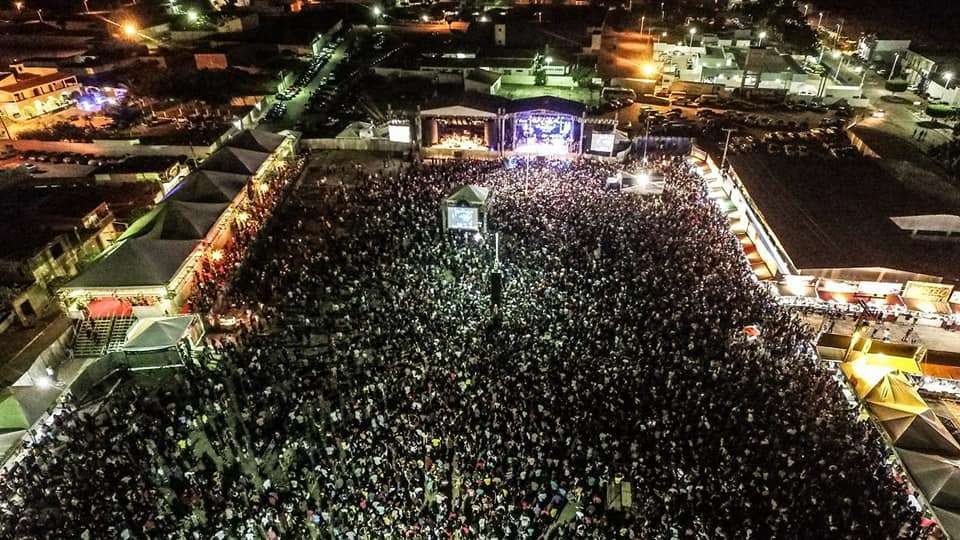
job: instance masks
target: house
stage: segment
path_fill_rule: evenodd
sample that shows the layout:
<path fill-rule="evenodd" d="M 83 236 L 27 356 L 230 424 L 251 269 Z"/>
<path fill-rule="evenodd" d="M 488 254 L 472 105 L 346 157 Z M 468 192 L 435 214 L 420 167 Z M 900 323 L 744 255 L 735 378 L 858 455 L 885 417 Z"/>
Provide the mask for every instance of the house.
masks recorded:
<path fill-rule="evenodd" d="M 22 326 L 31 326 L 54 306 L 52 284 L 58 280 L 75 276 L 84 262 L 102 252 L 115 239 L 114 216 L 107 204 L 97 194 L 81 189 L 40 190 L 31 188 L 11 188 L 0 194 L 0 219 L 5 225 L 0 234 L 0 318 L 5 320 L 10 311 Z"/>
<path fill-rule="evenodd" d="M 6 117 L 15 120 L 26 120 L 70 107 L 81 92 L 81 87 L 74 75 L 57 71 L 56 68 L 27 68 L 21 65 L 12 65 L 13 72 L 0 72 L 0 111 Z"/>

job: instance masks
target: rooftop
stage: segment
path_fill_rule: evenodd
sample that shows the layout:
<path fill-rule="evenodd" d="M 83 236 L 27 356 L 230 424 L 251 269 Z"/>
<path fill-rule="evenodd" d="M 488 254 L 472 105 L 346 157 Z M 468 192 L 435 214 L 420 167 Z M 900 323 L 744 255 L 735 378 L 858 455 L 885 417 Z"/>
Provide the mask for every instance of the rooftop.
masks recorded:
<path fill-rule="evenodd" d="M 58 72 L 53 74 L 32 76 L 25 74 L 17 74 L 17 83 L 0 88 L 0 90 L 11 93 L 36 87 L 45 84 L 59 81 L 70 78 L 75 78 L 75 76 L 68 73 Z"/>
<path fill-rule="evenodd" d="M 14 188 L 0 191 L 0 232 L 0 258 L 7 260 L 18 260 L 32 256 L 45 245 L 64 232 L 70 231 L 80 225 L 81 219 L 94 210 L 105 201 L 101 193 L 85 189 L 69 188 Z"/>
<path fill-rule="evenodd" d="M 960 242 L 912 237 L 891 221 L 891 217 L 957 213 L 960 193 L 932 190 L 896 178 L 889 174 L 878 160 L 863 158 L 832 160 L 768 156 L 760 154 L 741 154 L 728 157 L 732 168 L 745 186 L 749 195 L 795 265 L 800 269 L 859 268 L 886 268 L 941 277 L 950 282 L 960 282 Z"/>

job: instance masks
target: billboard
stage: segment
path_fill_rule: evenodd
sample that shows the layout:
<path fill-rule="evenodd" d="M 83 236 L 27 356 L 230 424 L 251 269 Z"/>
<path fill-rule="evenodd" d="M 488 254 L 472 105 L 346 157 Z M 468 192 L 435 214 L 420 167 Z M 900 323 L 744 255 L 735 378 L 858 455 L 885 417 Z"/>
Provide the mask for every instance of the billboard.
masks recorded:
<path fill-rule="evenodd" d="M 914 281 L 907 281 L 902 292 L 902 297 L 930 302 L 947 302 L 953 291 L 953 286 L 948 284 L 922 282 Z"/>
<path fill-rule="evenodd" d="M 447 206 L 447 221 L 448 229 L 475 231 L 479 231 L 479 208 L 467 207 Z"/>
<path fill-rule="evenodd" d="M 391 142 L 410 143 L 411 141 L 410 125 L 394 125 L 392 124 L 388 126 L 388 137 Z"/>
<path fill-rule="evenodd" d="M 593 132 L 591 136 L 591 144 L 590 148 L 592 152 L 596 152 L 609 154 L 613 151 L 615 136 L 613 133 L 603 133 Z"/>

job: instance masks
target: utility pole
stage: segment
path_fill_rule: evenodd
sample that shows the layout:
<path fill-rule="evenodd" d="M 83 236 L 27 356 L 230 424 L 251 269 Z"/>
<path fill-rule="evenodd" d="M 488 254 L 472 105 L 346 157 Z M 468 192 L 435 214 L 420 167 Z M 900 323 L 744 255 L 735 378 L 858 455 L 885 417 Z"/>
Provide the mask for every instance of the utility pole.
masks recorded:
<path fill-rule="evenodd" d="M 733 128 L 722 128 L 726 133 L 726 139 L 723 152 L 720 167 L 721 174 L 723 172 L 726 162 L 729 144 L 732 132 L 736 130 Z"/>
<path fill-rule="evenodd" d="M 900 55 L 900 53 L 895 53 L 895 58 L 892 66 L 887 80 L 889 81 L 893 78 Z"/>
<path fill-rule="evenodd" d="M 643 152 L 643 157 L 642 162 L 646 165 L 647 159 L 647 149 L 649 136 L 650 122 L 650 118 L 649 115 L 646 119 L 646 126 L 644 139 Z"/>

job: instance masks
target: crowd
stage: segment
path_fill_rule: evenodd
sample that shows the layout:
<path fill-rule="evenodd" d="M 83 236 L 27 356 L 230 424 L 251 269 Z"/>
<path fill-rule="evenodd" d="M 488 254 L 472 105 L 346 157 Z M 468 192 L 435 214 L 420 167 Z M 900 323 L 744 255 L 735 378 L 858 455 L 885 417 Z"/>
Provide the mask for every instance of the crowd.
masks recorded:
<path fill-rule="evenodd" d="M 313 168 L 259 239 L 233 281 L 230 297 L 236 309 L 248 309 L 264 322 L 213 344 L 201 361 L 156 384 L 125 384 L 95 407 L 58 416 L 54 429 L 0 483 L 0 538 L 342 539 L 725 538 L 921 538 L 925 533 L 905 485 L 885 464 L 886 450 L 876 431 L 849 409 L 835 380 L 814 362 L 801 321 L 777 305 L 755 280 L 724 217 L 707 198 L 702 181 L 682 157 L 658 156 L 652 164 L 667 182 L 663 195 L 643 198 L 604 188 L 614 166 L 591 161 L 454 162 L 410 166 L 390 175 L 331 165 Z M 495 190 L 487 230 L 500 232 L 498 258 L 490 235 L 441 231 L 441 200 L 466 182 Z M 497 310 L 490 304 L 493 272 L 502 274 L 503 296 Z"/>
<path fill-rule="evenodd" d="M 271 216 L 283 197 L 285 186 L 299 175 L 305 164 L 305 158 L 301 157 L 289 163 L 285 163 L 261 177 L 257 184 L 249 184 L 246 198 L 242 205 L 234 212 L 231 237 L 224 246 L 210 250 L 204 258 L 200 260 L 194 272 L 193 281 L 194 287 L 185 307 L 187 312 L 205 312 L 211 310 L 221 297 L 223 283 L 227 281 L 244 259 L 250 246 L 257 238 L 259 232 Z"/>

